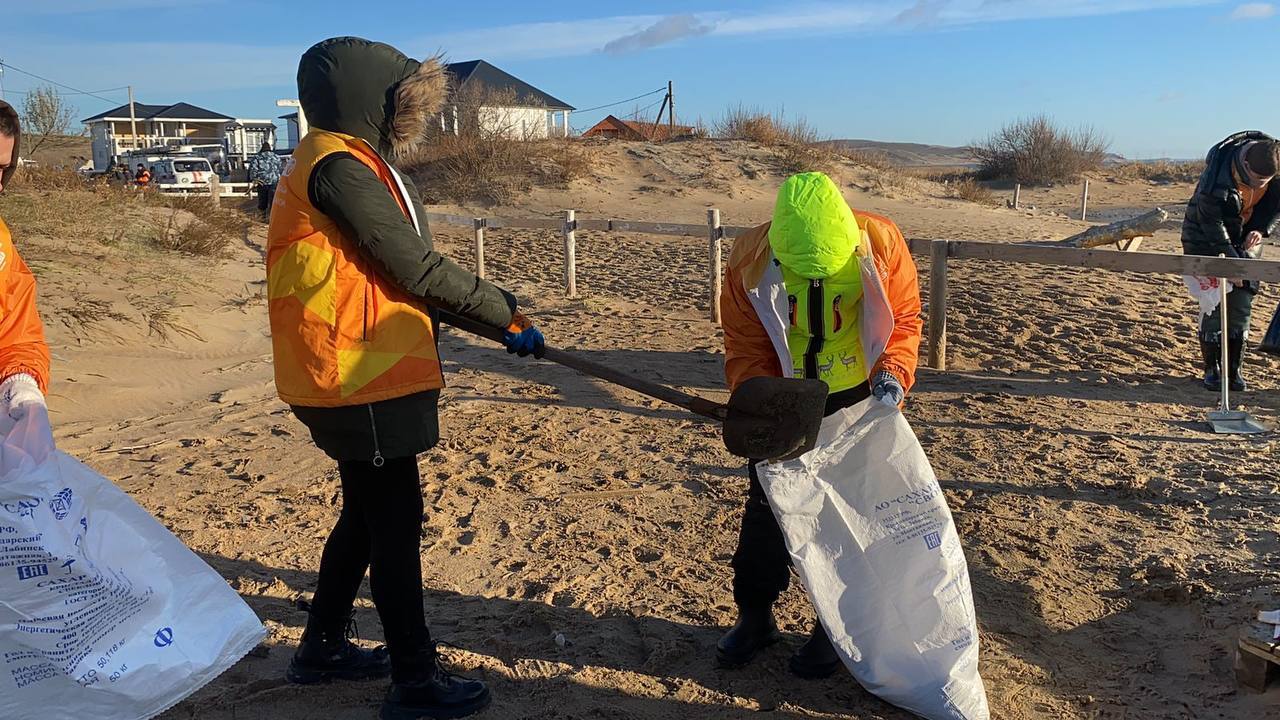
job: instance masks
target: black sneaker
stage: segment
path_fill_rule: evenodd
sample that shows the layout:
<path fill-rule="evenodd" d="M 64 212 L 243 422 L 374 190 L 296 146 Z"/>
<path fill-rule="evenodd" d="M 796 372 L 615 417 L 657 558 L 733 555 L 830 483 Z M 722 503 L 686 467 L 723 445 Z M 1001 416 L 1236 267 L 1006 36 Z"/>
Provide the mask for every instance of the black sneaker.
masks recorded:
<path fill-rule="evenodd" d="M 379 716 L 381 720 L 448 720 L 467 717 L 476 713 L 487 707 L 491 700 L 491 693 L 485 683 L 457 675 L 445 669 L 441 663 L 439 653 L 433 645 L 421 651 L 431 656 L 424 670 L 416 677 L 404 682 L 393 682 L 388 692 Z"/>
<path fill-rule="evenodd" d="M 307 685 L 341 681 L 358 681 L 378 679 L 388 677 L 391 672 L 390 658 L 384 645 L 370 650 L 363 649 L 350 641 L 357 634 L 353 614 L 349 617 L 344 629 L 321 629 L 313 619 L 309 621 L 298 649 L 291 660 L 286 675 L 288 681 L 295 684 Z M 299 607 L 310 612 L 309 607 L 300 602 Z"/>

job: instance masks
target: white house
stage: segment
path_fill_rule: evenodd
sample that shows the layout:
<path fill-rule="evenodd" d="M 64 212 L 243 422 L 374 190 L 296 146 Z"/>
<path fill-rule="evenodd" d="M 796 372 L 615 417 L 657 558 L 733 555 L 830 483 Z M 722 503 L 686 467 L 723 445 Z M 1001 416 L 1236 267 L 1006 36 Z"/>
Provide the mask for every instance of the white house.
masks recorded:
<path fill-rule="evenodd" d="M 470 90 L 487 91 L 514 99 L 514 105 L 507 107 L 482 107 L 478 109 L 479 121 L 486 130 L 502 133 L 516 139 L 542 139 L 550 137 L 568 137 L 570 133 L 569 117 L 574 107 L 482 60 L 447 64 L 445 68 L 450 77 L 451 101 L 456 101 L 460 94 Z M 450 102 L 439 116 L 441 131 L 458 133 L 459 113 L 457 102 Z M 287 122 L 287 147 L 296 147 L 299 137 L 296 111 L 279 117 Z"/>
<path fill-rule="evenodd" d="M 568 137 L 570 133 L 569 118 L 574 108 L 566 103 L 483 60 L 446 64 L 453 100 L 472 89 L 489 91 L 495 94 L 514 98 L 515 105 L 508 107 L 480 107 L 478 120 L 483 128 L 523 139 L 540 139 L 550 137 Z M 458 112 L 456 104 L 450 104 L 441 115 L 442 130 L 457 132 Z"/>
<path fill-rule="evenodd" d="M 90 132 L 93 168 L 100 172 L 109 169 L 118 156 L 130 150 L 186 146 L 220 146 L 232 169 L 242 167 L 264 142 L 275 145 L 276 128 L 272 120 L 234 118 L 186 103 L 167 105 L 152 105 L 134 102 L 131 122 L 130 106 L 126 104 L 83 120 Z"/>

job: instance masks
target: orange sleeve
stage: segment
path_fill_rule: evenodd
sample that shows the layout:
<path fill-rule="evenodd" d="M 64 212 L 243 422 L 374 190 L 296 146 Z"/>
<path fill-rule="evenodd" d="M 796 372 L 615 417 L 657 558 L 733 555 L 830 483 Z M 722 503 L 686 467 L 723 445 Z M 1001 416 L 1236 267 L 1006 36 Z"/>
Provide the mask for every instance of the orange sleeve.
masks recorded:
<path fill-rule="evenodd" d="M 36 280 L 10 241 L 0 245 L 0 253 L 8 257 L 0 257 L 0 312 L 4 313 L 0 320 L 0 380 L 25 372 L 35 378 L 42 392 L 47 394 L 50 371 L 50 356 L 43 329 L 36 307 Z"/>
<path fill-rule="evenodd" d="M 782 372 L 775 349 L 746 292 L 740 271 L 731 264 L 727 272 L 725 283 L 721 293 L 722 327 L 724 333 L 726 378 L 731 392 L 747 379 L 760 376 L 783 377 Z"/>
<path fill-rule="evenodd" d="M 885 244 L 883 262 L 886 271 L 882 280 L 894 317 L 894 328 L 886 347 L 873 372 L 884 370 L 893 374 L 908 392 L 914 384 L 923 325 L 917 270 L 911 255 L 909 246 L 896 224 L 886 220 L 890 230 L 890 241 Z"/>

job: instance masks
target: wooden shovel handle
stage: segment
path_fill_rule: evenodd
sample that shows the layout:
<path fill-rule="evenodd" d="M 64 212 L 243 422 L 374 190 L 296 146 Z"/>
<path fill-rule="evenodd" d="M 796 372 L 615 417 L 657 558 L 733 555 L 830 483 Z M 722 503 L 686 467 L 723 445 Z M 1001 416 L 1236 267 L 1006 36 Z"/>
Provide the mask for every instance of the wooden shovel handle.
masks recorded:
<path fill-rule="evenodd" d="M 547 345 L 543 358 L 585 374 L 668 403 L 705 417 L 722 422 L 726 419 L 728 411 L 727 406 L 656 383 L 645 380 L 589 359 Z M 504 330 L 447 312 L 441 311 L 440 318 L 443 322 L 464 331 L 499 343 L 503 342 Z"/>

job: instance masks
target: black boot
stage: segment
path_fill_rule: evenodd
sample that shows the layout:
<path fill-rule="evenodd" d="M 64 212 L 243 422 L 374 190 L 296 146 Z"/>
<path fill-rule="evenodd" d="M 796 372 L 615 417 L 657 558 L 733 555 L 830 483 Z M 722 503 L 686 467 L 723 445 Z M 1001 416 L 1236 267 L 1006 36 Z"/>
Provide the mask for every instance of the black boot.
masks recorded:
<path fill-rule="evenodd" d="M 1234 392 L 1243 392 L 1247 390 L 1247 386 L 1241 372 L 1242 367 L 1244 343 L 1243 338 L 1234 338 L 1228 340 L 1229 371 L 1228 376 L 1230 390 Z"/>
<path fill-rule="evenodd" d="M 834 649 L 826 632 L 820 622 L 815 622 L 815 627 L 809 640 L 790 657 L 789 666 L 792 673 L 803 679 L 821 679 L 829 677 L 841 667 L 842 661 Z"/>
<path fill-rule="evenodd" d="M 763 649 L 777 642 L 780 638 L 772 612 L 771 605 L 760 608 L 740 608 L 738 620 L 731 629 L 722 636 L 717 644 L 717 659 L 720 666 L 726 668 L 736 668 L 747 664 Z"/>
<path fill-rule="evenodd" d="M 435 645 L 429 645 L 420 650 L 420 668 L 404 681 L 394 679 L 380 712 L 380 720 L 446 720 L 470 716 L 485 708 L 491 700 L 490 690 L 483 682 L 462 677 L 449 672 L 442 665 Z"/>
<path fill-rule="evenodd" d="M 1203 386 L 1211 391 L 1221 391 L 1221 376 L 1219 370 L 1221 355 L 1221 345 L 1201 339 L 1200 344 L 1204 368 Z"/>
<path fill-rule="evenodd" d="M 314 614 L 310 615 L 301 642 L 290 663 L 286 677 L 289 682 L 304 685 L 326 683 L 336 680 L 356 681 L 383 678 L 391 674 L 390 660 L 386 648 L 381 646 L 369 651 L 359 647 L 349 640 L 355 635 L 354 613 L 343 622 L 336 623 L 319 620 Z M 299 607 L 310 612 L 310 606 L 300 602 Z"/>

